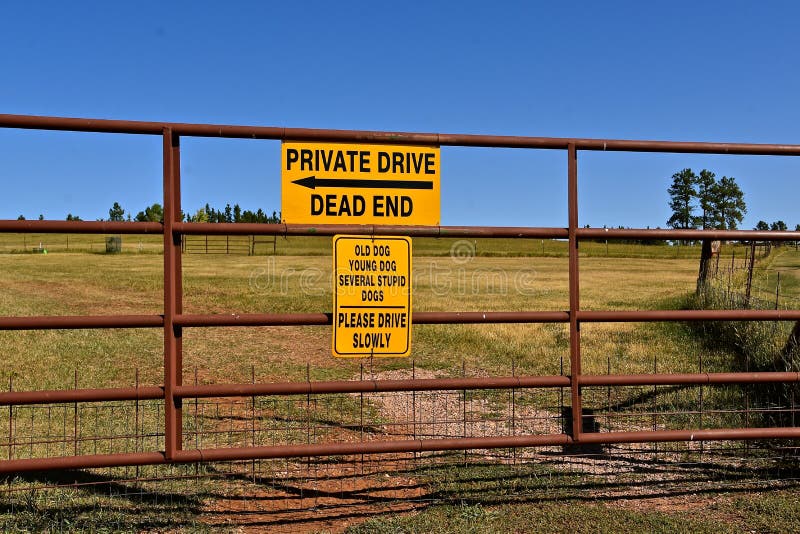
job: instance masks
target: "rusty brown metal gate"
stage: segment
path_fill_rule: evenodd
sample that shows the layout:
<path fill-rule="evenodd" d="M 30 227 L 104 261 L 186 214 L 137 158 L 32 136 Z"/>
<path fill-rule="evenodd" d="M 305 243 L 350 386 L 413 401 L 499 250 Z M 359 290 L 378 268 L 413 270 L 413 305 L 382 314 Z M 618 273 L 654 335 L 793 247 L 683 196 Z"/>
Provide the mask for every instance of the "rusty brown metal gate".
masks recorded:
<path fill-rule="evenodd" d="M 800 156 L 800 145 L 703 143 L 353 131 L 123 121 L 10 115 L 0 115 L 0 127 L 162 136 L 163 142 L 163 189 L 164 223 L 0 220 L 0 233 L 163 234 L 163 315 L 64 316 L 0 316 L 1 330 L 156 328 L 163 329 L 164 385 L 122 388 L 0 392 L 0 405 L 9 406 L 60 403 L 161 400 L 164 408 L 164 451 L 138 452 L 0 460 L 0 473 L 36 470 L 358 454 L 529 447 L 556 445 L 788 438 L 800 438 L 799 427 L 737 428 L 596 432 L 583 429 L 582 387 L 786 383 L 800 383 L 800 372 L 656 374 L 583 374 L 581 364 L 581 323 L 597 322 L 700 321 L 800 321 L 800 310 L 716 310 L 586 311 L 580 307 L 578 243 L 582 240 L 599 239 L 747 240 L 794 241 L 800 239 L 800 232 L 696 230 L 594 229 L 578 227 L 578 151 L 615 151 Z M 340 233 L 367 235 L 406 235 L 414 237 L 525 238 L 567 239 L 569 244 L 569 309 L 564 311 L 440 312 L 413 312 L 414 324 L 561 323 L 569 324 L 569 371 L 567 375 L 391 380 L 321 381 L 313 382 L 195 385 L 182 385 L 182 331 L 187 328 L 252 326 L 331 325 L 331 313 L 283 314 L 232 314 L 200 315 L 183 313 L 181 245 L 183 235 L 328 236 Z M 209 137 L 350 142 L 565 150 L 568 175 L 568 227 L 399 226 L 191 223 L 181 222 L 180 137 Z M 183 399 L 347 393 L 400 392 L 522 388 L 569 388 L 572 426 L 563 434 L 497 436 L 194 449 L 183 447 L 182 406 Z"/>

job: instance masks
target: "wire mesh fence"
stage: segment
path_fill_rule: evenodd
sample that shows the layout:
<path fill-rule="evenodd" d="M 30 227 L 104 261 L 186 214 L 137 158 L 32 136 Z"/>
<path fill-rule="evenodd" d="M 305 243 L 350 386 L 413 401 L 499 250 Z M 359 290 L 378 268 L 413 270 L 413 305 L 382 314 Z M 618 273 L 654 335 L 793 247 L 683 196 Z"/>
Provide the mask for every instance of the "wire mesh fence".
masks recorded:
<path fill-rule="evenodd" d="M 568 431 L 571 425 L 568 388 L 513 388 L 446 391 L 415 391 L 287 395 L 186 399 L 183 403 L 183 449 L 203 449 L 383 441 L 557 434 Z M 628 432 L 690 428 L 739 428 L 793 425 L 798 415 L 794 388 L 769 384 L 726 385 L 636 386 L 583 387 L 584 427 L 589 432 Z M 129 453 L 163 448 L 163 403 L 158 400 L 126 401 L 9 406 L 0 411 L 0 426 L 3 430 L 0 455 L 8 459 L 77 455 Z M 713 453 L 721 457 L 729 450 L 734 457 L 740 454 L 738 442 L 706 444 L 688 442 L 671 444 L 585 445 L 482 452 L 475 457 L 504 463 L 566 453 L 593 454 L 614 457 L 637 451 Z M 428 452 L 401 454 L 397 458 L 413 458 L 416 466 L 453 453 Z M 391 371 L 394 378 L 413 374 L 413 370 Z M 776 387 L 786 388 L 782 395 L 774 395 Z M 782 447 L 791 457 L 795 448 Z M 745 449 L 759 449 L 758 444 L 748 444 Z M 468 451 L 462 458 L 476 456 Z M 361 457 L 358 462 L 372 462 Z"/>
<path fill-rule="evenodd" d="M 605 498 L 693 491 L 748 491 L 797 483 L 798 443 L 765 441 L 652 442 L 619 444 L 339 456 L 113 468 L 26 474 L 7 478 L 0 488 L 0 504 L 6 511 L 4 527 L 13 529 L 19 520 L 46 528 L 118 528 L 151 529 L 199 526 L 224 527 L 243 525 L 290 531 L 300 523 L 352 521 L 380 513 L 409 511 L 433 504 L 475 502 L 486 504 L 541 499 L 545 491 L 600 492 Z M 557 433 L 570 427 L 569 395 L 556 389 L 524 389 L 273 396 L 226 399 L 199 399 L 184 403 L 184 449 L 290 444 Z M 754 386 L 594 387 L 584 390 L 584 424 L 587 430 L 602 432 L 757 425 L 760 419 L 796 418 L 796 405 L 762 402 L 753 393 Z M 137 401 L 76 405 L 18 406 L 6 411 L 3 428 L 9 429 L 2 451 L 16 458 L 55 453 L 77 454 L 128 452 L 164 446 L 159 429 L 162 412 L 158 401 Z M 74 523 L 81 516 L 89 523 Z"/>

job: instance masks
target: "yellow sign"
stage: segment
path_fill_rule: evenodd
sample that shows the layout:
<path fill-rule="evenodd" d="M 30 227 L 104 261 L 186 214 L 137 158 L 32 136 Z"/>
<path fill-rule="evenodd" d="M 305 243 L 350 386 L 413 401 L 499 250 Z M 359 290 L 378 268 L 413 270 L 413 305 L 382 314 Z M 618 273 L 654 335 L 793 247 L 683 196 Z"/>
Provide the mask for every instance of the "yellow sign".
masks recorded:
<path fill-rule="evenodd" d="M 308 224 L 370 224 L 439 226 L 440 222 L 440 148 L 427 146 L 298 142 L 286 141 L 282 143 L 282 217 L 285 223 Z"/>
<path fill-rule="evenodd" d="M 333 338 L 333 355 L 339 357 L 404 357 L 410 354 L 411 326 L 411 239 L 407 237 L 394 237 L 366 238 L 360 236 L 338 235 L 333 238 L 334 295 Z"/>

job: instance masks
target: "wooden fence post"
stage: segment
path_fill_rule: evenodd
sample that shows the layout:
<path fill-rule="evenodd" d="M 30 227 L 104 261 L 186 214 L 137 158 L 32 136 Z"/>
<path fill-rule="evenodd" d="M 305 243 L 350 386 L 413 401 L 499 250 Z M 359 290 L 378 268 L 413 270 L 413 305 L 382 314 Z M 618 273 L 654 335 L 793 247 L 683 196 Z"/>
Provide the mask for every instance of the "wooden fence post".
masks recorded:
<path fill-rule="evenodd" d="M 713 241 L 709 239 L 703 239 L 702 242 L 701 255 L 697 282 L 696 293 L 698 295 L 704 291 L 711 275 L 712 260 L 715 255 L 719 256 L 721 245 L 720 241 Z"/>

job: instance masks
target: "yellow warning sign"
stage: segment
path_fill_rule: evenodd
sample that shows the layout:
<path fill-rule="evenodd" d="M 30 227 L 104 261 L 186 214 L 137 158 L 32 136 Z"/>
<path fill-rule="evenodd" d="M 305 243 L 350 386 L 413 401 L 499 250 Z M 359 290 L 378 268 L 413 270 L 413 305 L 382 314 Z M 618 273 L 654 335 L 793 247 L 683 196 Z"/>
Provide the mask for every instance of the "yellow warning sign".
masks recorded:
<path fill-rule="evenodd" d="M 366 238 L 362 236 L 336 235 L 333 239 L 334 296 L 333 339 L 332 347 L 333 355 L 339 357 L 403 357 L 410 355 L 411 327 L 411 239 L 407 237 L 394 237 Z"/>
<path fill-rule="evenodd" d="M 440 151 L 439 147 L 402 145 L 296 142 L 286 140 L 282 145 L 282 217 L 285 223 L 308 224 L 345 224 L 440 225 Z"/>

